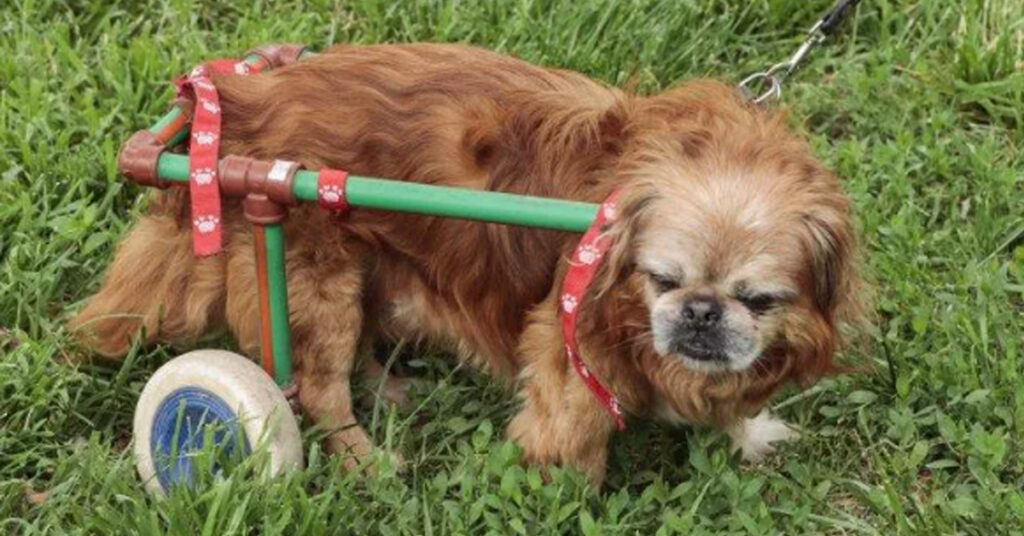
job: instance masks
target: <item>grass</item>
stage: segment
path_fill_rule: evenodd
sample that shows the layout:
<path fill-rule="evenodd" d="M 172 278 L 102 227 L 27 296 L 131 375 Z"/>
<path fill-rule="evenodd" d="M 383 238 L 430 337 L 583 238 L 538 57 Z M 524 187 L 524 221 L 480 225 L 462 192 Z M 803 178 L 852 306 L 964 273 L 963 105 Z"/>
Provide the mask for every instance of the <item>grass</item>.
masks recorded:
<path fill-rule="evenodd" d="M 308 469 L 269 481 L 257 479 L 258 458 L 222 479 L 156 502 L 145 495 L 134 473 L 129 447 L 133 404 L 147 376 L 178 351 L 167 348 L 137 350 L 117 369 L 78 369 L 60 364 L 59 357 L 74 350 L 63 323 L 98 282 L 115 244 L 140 209 L 143 191 L 120 180 L 113 166 L 119 142 L 158 116 L 173 94 L 167 80 L 205 58 L 234 55 L 263 42 L 300 41 L 319 48 L 337 42 L 461 41 L 475 43 L 544 64 L 575 69 L 612 84 L 636 82 L 640 91 L 656 91 L 688 77 L 707 75 L 736 80 L 787 55 L 830 0 L 697 0 L 489 1 L 391 0 L 219 2 L 160 0 L 130 2 L 11 0 L 0 7 L 0 427 L 0 534 L 232 534 L 378 533 L 383 534 L 1024 534 L 1024 311 L 1024 63 L 1024 5 L 1016 0 L 871 0 L 862 3 L 857 20 L 785 88 L 793 123 L 811 138 L 818 154 L 840 174 L 858 209 L 867 269 L 877 288 L 877 321 L 871 350 L 850 357 L 874 364 L 868 373 L 828 380 L 800 396 L 793 390 L 777 399 L 777 411 L 809 432 L 767 464 L 748 468 L 731 457 L 722 436 L 641 424 L 615 440 L 606 489 L 595 494 L 578 474 L 556 470 L 550 483 L 517 464 L 519 454 L 500 432 L 515 408 L 507 393 L 483 376 L 428 354 L 410 362 L 423 379 L 409 411 L 378 405 L 362 416 L 377 441 L 401 451 L 409 463 L 403 475 L 384 467 L 376 478 L 348 476 L 315 446 L 316 429 L 306 429 Z"/>

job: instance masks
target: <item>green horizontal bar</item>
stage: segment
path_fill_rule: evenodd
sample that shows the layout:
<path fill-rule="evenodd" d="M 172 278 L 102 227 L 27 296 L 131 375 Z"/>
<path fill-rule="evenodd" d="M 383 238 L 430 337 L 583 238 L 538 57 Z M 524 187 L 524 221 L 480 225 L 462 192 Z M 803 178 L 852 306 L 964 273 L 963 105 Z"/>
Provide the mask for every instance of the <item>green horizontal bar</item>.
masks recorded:
<path fill-rule="evenodd" d="M 597 205 L 575 201 L 545 198 L 463 188 L 438 186 L 416 183 L 350 175 L 346 183 L 346 199 L 352 206 L 481 221 L 569 231 L 586 231 L 596 215 Z M 297 174 L 294 190 L 296 198 L 305 201 L 316 201 L 317 172 Z"/>
<path fill-rule="evenodd" d="M 598 205 L 590 203 L 462 188 L 430 185 L 371 177 L 349 175 L 346 184 L 346 197 L 351 206 L 471 220 L 568 231 L 586 231 L 596 216 Z M 188 182 L 188 155 L 165 153 L 159 158 L 157 173 L 161 179 L 174 182 Z M 302 170 L 297 173 L 293 190 L 297 200 L 310 202 L 317 201 L 317 171 Z"/>

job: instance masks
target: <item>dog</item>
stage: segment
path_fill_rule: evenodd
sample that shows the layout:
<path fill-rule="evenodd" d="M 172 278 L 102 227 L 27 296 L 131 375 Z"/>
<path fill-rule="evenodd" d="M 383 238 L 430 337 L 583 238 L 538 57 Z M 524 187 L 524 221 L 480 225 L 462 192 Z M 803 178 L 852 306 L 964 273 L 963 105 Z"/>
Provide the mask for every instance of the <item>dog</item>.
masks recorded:
<path fill-rule="evenodd" d="M 837 179 L 787 127 L 784 115 L 749 104 L 730 85 L 698 80 L 648 97 L 600 84 L 578 73 L 540 67 L 489 51 L 460 45 L 414 44 L 338 47 L 260 76 L 216 76 L 223 114 L 223 154 L 294 160 L 311 169 L 329 167 L 404 181 L 600 203 L 613 191 L 621 191 L 617 220 L 603 231 L 615 239 L 580 307 L 577 340 L 588 369 L 617 398 L 627 416 L 714 427 L 726 431 L 746 458 L 757 459 L 794 433 L 787 425 L 762 411 L 775 390 L 791 381 L 806 386 L 839 369 L 835 359 L 844 325 L 857 321 L 861 309 L 852 208 Z M 371 452 L 372 442 L 353 416 L 349 383 L 360 360 L 367 374 L 382 374 L 373 358 L 357 360 L 374 341 L 403 338 L 441 349 L 516 383 L 523 403 L 506 431 L 523 449 L 527 462 L 564 465 L 584 472 L 595 487 L 602 484 L 614 421 L 569 363 L 559 319 L 559 291 L 579 234 L 357 208 L 341 220 L 314 206 L 293 207 L 286 223 L 288 291 L 298 401 L 306 415 L 332 429 L 325 448 L 354 462 Z M 146 343 L 188 344 L 216 329 L 229 328 L 246 354 L 257 355 L 260 337 L 252 233 L 237 200 L 224 200 L 224 252 L 211 257 L 193 258 L 187 188 L 153 192 L 149 208 L 120 244 L 102 286 L 70 324 L 88 347 L 108 357 L 124 354 L 141 332 Z"/>

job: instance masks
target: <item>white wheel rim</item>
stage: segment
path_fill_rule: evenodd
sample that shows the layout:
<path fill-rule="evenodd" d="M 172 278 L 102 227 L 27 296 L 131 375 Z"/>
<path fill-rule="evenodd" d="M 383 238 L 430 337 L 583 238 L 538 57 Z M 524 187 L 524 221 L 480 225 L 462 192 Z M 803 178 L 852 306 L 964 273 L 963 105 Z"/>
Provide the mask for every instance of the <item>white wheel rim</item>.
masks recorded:
<path fill-rule="evenodd" d="M 267 450 L 270 458 L 269 475 L 279 474 L 284 470 L 301 467 L 303 454 L 300 433 L 288 403 L 272 379 L 259 366 L 244 357 L 224 350 L 203 349 L 184 354 L 163 365 L 147 382 L 137 404 L 134 419 L 134 450 L 138 471 L 147 489 L 158 495 L 164 491 L 159 478 L 153 450 L 154 440 L 154 423 L 162 405 L 185 390 L 209 393 L 238 417 L 237 422 L 250 446 Z M 217 405 L 217 400 L 210 400 L 210 404 Z"/>

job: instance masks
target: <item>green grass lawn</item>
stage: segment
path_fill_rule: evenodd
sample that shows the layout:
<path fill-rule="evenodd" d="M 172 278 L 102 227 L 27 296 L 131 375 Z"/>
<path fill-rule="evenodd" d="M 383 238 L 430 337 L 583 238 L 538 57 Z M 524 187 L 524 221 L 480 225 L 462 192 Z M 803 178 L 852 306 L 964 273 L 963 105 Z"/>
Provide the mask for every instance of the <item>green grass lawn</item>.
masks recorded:
<path fill-rule="evenodd" d="M 170 79 L 205 58 L 237 55 L 258 43 L 296 41 L 320 48 L 339 42 L 470 42 L 547 65 L 571 68 L 612 84 L 636 83 L 641 92 L 657 91 L 689 77 L 714 76 L 734 81 L 789 54 L 830 0 L 530 0 L 488 1 L 392 0 L 220 2 L 174 0 L 127 2 L 5 0 L 0 7 L 0 409 L 0 534 L 140 534 L 502 533 L 541 534 L 1024 534 L 1024 304 L 1024 4 L 1018 0 L 866 0 L 855 23 L 785 88 L 792 122 L 812 140 L 817 154 L 838 172 L 857 207 L 867 271 L 876 288 L 876 322 L 863 349 L 846 356 L 869 367 L 865 373 L 828 380 L 802 394 L 788 390 L 776 400 L 777 412 L 806 429 L 805 437 L 762 466 L 745 466 L 729 455 L 727 440 L 713 432 L 637 424 L 614 442 L 607 486 L 596 494 L 577 473 L 557 471 L 546 485 L 537 469 L 519 467 L 517 450 L 501 434 L 516 404 L 501 386 L 440 356 L 417 356 L 408 364 L 421 378 L 410 409 L 368 408 L 361 416 L 377 442 L 400 451 L 408 462 L 404 474 L 383 468 L 375 478 L 347 475 L 315 445 L 319 431 L 306 427 L 308 469 L 266 482 L 250 476 L 259 460 L 226 478 L 155 502 L 142 491 L 129 449 L 133 404 L 148 375 L 181 349 L 138 349 L 118 369 L 62 366 L 60 356 L 76 351 L 63 324 L 98 283 L 117 241 L 143 206 L 144 191 L 119 179 L 113 164 L 120 142 L 158 117 L 172 97 Z"/>

